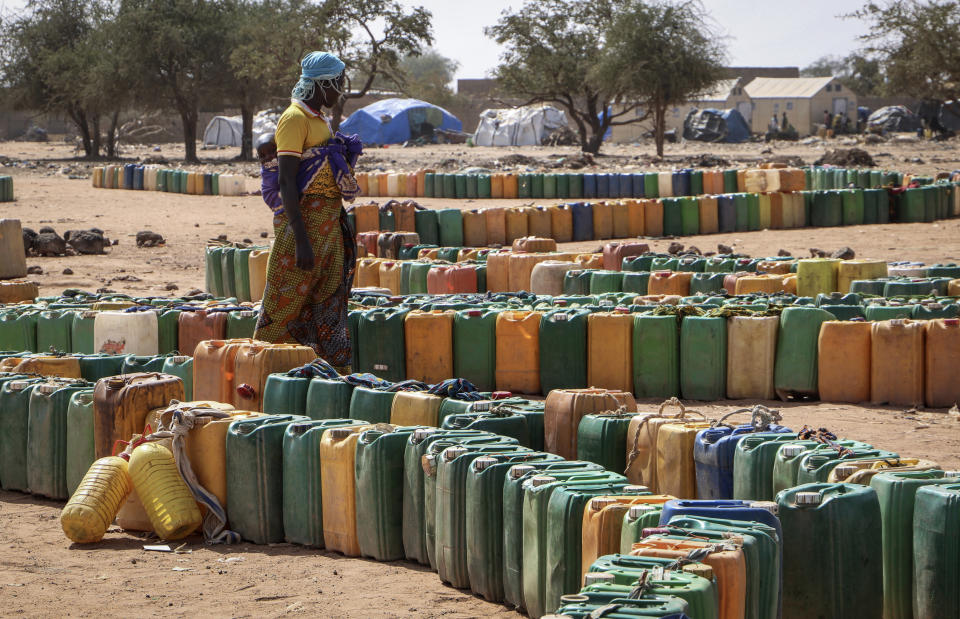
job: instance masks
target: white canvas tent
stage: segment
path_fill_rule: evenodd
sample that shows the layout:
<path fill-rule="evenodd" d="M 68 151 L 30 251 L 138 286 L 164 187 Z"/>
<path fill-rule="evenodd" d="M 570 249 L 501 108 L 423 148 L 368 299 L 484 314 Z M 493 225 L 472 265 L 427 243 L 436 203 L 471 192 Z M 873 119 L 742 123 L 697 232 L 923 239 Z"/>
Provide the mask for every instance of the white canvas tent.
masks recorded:
<path fill-rule="evenodd" d="M 529 106 L 512 109 L 489 109 L 481 113 L 479 123 L 473 138 L 474 144 L 478 146 L 510 146 L 539 145 L 556 130 L 566 127 L 568 123 L 564 112 L 551 106 Z"/>
<path fill-rule="evenodd" d="M 208 124 L 204 132 L 203 139 L 203 145 L 226 146 L 241 147 L 242 139 L 242 116 L 215 116 Z M 262 110 L 255 115 L 253 121 L 253 143 L 256 144 L 258 137 L 263 134 L 275 132 L 280 112 L 273 110 Z"/>

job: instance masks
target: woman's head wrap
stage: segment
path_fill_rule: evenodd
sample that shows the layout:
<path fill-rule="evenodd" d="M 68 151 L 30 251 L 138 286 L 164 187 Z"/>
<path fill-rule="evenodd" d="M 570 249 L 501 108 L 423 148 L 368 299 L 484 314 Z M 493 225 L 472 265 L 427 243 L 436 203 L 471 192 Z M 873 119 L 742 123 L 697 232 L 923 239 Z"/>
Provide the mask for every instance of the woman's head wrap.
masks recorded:
<path fill-rule="evenodd" d="M 314 51 L 306 55 L 301 62 L 301 75 L 291 94 L 292 98 L 304 101 L 311 99 L 314 94 L 316 85 L 329 86 L 340 92 L 336 85 L 336 80 L 344 72 L 345 64 L 335 55 L 325 52 Z"/>

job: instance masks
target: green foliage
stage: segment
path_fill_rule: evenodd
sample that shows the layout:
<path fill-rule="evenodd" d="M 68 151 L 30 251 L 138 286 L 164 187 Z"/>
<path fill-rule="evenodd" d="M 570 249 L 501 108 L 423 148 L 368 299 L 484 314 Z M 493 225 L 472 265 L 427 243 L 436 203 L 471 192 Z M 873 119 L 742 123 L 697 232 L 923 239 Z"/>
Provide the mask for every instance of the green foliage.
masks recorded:
<path fill-rule="evenodd" d="M 865 46 L 866 55 L 878 59 L 886 79 L 885 91 L 931 100 L 956 100 L 960 95 L 960 2 L 945 0 L 891 0 L 882 4 L 871 2 L 847 17 L 861 19 L 869 24 L 869 32 L 861 38 Z"/>
<path fill-rule="evenodd" d="M 409 96 L 441 106 L 449 105 L 455 99 L 455 95 L 450 87 L 459 64 L 455 61 L 444 56 L 432 48 L 419 55 L 407 55 L 401 61 L 399 67 L 403 81 L 403 92 Z"/>
<path fill-rule="evenodd" d="M 865 96 L 879 96 L 884 93 L 885 81 L 880 61 L 875 58 L 870 58 L 858 53 L 852 53 L 845 57 L 825 56 L 818 59 L 800 71 L 801 76 L 810 77 L 837 77 L 842 84 L 857 94 Z"/>
<path fill-rule="evenodd" d="M 663 128 L 666 109 L 710 88 L 719 78 L 724 55 L 722 41 L 711 30 L 707 13 L 699 2 L 668 3 L 637 0 L 543 0 L 526 2 L 518 12 L 505 12 L 495 26 L 487 28 L 486 34 L 507 48 L 496 71 L 504 92 L 526 98 L 529 103 L 554 103 L 564 107 L 578 129 L 583 151 L 596 153 L 608 127 L 639 122 L 653 116 L 658 154 L 663 153 Z"/>

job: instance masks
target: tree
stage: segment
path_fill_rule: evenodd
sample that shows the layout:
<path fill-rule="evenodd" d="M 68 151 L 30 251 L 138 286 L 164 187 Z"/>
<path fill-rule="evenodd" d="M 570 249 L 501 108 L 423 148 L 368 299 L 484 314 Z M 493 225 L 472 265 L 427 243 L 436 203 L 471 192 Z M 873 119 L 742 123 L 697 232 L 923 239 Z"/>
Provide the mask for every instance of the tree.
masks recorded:
<path fill-rule="evenodd" d="M 346 101 L 366 96 L 378 78 L 403 88 L 403 74 L 400 64 L 402 58 L 419 55 L 425 46 L 433 44 L 432 24 L 432 14 L 423 7 L 414 7 L 408 10 L 397 0 L 327 0 L 324 6 L 328 7 L 335 28 L 350 35 L 335 40 L 325 46 L 335 45 L 337 53 L 347 66 L 345 94 L 332 111 L 331 125 L 334 130 L 339 128 Z"/>
<path fill-rule="evenodd" d="M 98 70 L 103 41 L 97 31 L 110 16 L 108 4 L 97 0 L 30 0 L 24 14 L 11 19 L 2 27 L 2 78 L 12 102 L 18 107 L 52 113 L 64 113 L 78 129 L 86 157 L 97 157 L 100 153 L 99 117 L 108 111 L 119 110 L 118 102 L 109 97 L 103 75 Z"/>
<path fill-rule="evenodd" d="M 400 61 L 399 68 L 404 83 L 403 92 L 408 96 L 432 103 L 441 107 L 449 104 L 457 97 L 449 86 L 460 63 L 444 56 L 434 49 L 430 49 L 419 55 L 407 55 Z"/>
<path fill-rule="evenodd" d="M 687 101 L 691 96 L 712 86 L 720 76 L 719 69 L 723 56 L 723 48 L 705 24 L 705 12 L 697 1 L 679 4 L 650 3 L 639 0 L 545 0 L 528 2 L 516 13 L 504 12 L 497 24 L 486 29 L 486 34 L 507 48 L 495 72 L 503 92 L 526 99 L 524 104 L 553 103 L 565 108 L 577 128 L 582 150 L 589 153 L 598 153 L 604 135 L 610 127 L 640 122 L 653 117 L 658 154 L 662 155 L 665 112 L 668 107 Z"/>
<path fill-rule="evenodd" d="M 879 60 L 856 53 L 852 53 L 845 57 L 825 56 L 818 59 L 800 71 L 800 76 L 811 77 L 837 77 L 843 85 L 859 95 L 870 96 L 879 96 L 884 93 L 885 81 Z"/>
<path fill-rule="evenodd" d="M 678 3 L 633 1 L 623 3 L 608 35 L 604 52 L 605 60 L 599 70 L 603 79 L 615 84 L 652 114 L 657 155 L 663 157 L 666 114 L 668 109 L 685 103 L 710 90 L 721 76 L 726 54 L 721 37 L 711 29 L 709 16 L 699 0 L 691 0 Z"/>
<path fill-rule="evenodd" d="M 882 67 L 886 80 L 886 88 L 890 91 L 909 94 L 918 98 L 935 101 L 956 100 L 960 95 L 960 2 L 943 0 L 892 0 L 883 4 L 869 2 L 859 10 L 847 16 L 867 21 L 869 32 L 861 38 L 867 56 L 876 58 Z"/>
<path fill-rule="evenodd" d="M 182 123 L 186 162 L 199 163 L 196 152 L 197 128 L 200 105 L 226 86 L 230 75 L 224 56 L 228 52 L 226 26 L 233 5 L 233 1 L 187 0 L 120 0 L 116 21 L 124 38 L 117 51 L 130 70 L 131 81 L 127 86 L 136 89 L 140 105 L 157 109 L 176 108 Z"/>

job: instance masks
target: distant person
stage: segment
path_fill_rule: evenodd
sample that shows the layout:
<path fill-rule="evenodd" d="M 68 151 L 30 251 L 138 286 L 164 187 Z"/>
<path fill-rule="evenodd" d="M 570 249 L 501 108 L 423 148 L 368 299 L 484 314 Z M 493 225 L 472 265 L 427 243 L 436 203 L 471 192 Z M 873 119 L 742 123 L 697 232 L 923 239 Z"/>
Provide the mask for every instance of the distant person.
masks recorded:
<path fill-rule="evenodd" d="M 775 133 L 779 131 L 779 127 L 778 120 L 776 113 L 774 113 L 771 119 L 769 126 L 769 132 Z"/>
<path fill-rule="evenodd" d="M 824 110 L 823 117 L 824 118 L 823 122 L 824 126 L 827 130 L 831 128 L 831 118 L 830 113 L 828 110 Z"/>
<path fill-rule="evenodd" d="M 782 118 L 781 127 L 783 131 L 786 131 L 789 126 L 787 115 L 785 111 L 782 114 Z"/>
<path fill-rule="evenodd" d="M 356 241 L 343 206 L 343 200 L 352 201 L 360 191 L 352 171 L 363 148 L 357 136 L 334 135 L 321 109 L 335 106 L 343 95 L 345 64 L 333 54 L 311 51 L 301 62 L 301 75 L 291 94 L 292 101 L 279 120 L 276 131 L 278 181 L 282 212 L 273 218 L 275 239 L 268 263 L 267 282 L 254 338 L 274 343 L 297 343 L 311 347 L 318 355 L 342 373 L 350 373 L 351 347 L 347 319 L 347 304 L 354 273 Z M 301 163 L 318 157 L 317 171 L 302 190 L 298 181 Z M 265 145 L 264 156 L 269 157 L 270 145 Z"/>

